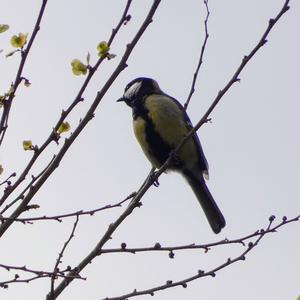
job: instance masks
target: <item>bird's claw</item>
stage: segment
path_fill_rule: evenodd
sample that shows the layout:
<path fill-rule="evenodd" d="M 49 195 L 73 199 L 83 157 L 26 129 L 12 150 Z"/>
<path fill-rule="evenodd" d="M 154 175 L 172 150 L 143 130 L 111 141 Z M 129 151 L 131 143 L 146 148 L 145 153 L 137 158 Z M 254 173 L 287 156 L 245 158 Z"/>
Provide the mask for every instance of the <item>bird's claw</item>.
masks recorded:
<path fill-rule="evenodd" d="M 159 186 L 159 182 L 157 177 L 156 179 L 156 172 L 154 172 L 150 174 L 150 179 L 153 183 L 154 186 L 157 187 Z"/>

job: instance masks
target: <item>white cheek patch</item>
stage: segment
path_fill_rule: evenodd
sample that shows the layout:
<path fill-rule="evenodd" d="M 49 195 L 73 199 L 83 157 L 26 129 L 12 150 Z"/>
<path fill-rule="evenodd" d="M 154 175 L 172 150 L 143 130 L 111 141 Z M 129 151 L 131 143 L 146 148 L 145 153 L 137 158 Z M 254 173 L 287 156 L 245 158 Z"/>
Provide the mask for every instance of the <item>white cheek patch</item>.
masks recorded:
<path fill-rule="evenodd" d="M 142 84 L 141 82 L 137 82 L 135 83 L 131 86 L 128 89 L 124 94 L 124 98 L 129 99 L 133 98 L 136 94 L 137 95 L 139 90 L 140 90 Z"/>

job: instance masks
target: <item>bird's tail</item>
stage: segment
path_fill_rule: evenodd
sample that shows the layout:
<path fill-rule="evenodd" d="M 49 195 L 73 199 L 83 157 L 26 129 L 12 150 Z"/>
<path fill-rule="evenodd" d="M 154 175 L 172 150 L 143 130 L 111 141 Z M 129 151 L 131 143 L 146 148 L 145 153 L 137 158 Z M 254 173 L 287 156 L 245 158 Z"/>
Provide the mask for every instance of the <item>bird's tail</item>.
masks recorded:
<path fill-rule="evenodd" d="M 224 217 L 221 212 L 219 208 L 213 198 L 205 182 L 203 176 L 200 180 L 193 175 L 194 174 L 184 174 L 184 176 L 190 185 L 196 196 L 200 204 L 203 209 L 209 223 L 215 234 L 219 233 L 226 223 Z"/>

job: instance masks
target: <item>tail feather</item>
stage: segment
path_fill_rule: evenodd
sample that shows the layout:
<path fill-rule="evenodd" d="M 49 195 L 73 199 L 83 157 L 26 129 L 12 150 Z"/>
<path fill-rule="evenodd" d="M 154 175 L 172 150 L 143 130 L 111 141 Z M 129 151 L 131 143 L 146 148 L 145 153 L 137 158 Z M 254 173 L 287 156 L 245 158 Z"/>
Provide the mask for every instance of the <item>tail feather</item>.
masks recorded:
<path fill-rule="evenodd" d="M 190 174 L 184 174 L 185 177 L 190 185 L 196 196 L 200 204 L 203 209 L 209 223 L 212 229 L 216 234 L 220 232 L 222 228 L 226 225 L 225 219 L 219 208 L 213 198 L 203 178 L 199 180 Z"/>

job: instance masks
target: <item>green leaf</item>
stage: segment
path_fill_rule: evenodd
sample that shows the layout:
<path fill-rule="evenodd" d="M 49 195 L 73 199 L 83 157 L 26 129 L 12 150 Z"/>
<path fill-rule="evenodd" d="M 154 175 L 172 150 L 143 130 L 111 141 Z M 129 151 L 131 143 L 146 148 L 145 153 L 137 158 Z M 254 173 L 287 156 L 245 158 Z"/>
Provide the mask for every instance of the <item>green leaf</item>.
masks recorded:
<path fill-rule="evenodd" d="M 19 35 L 14 35 L 11 39 L 11 45 L 15 48 L 23 48 L 26 43 L 27 43 L 27 38 L 28 34 L 19 33 Z"/>
<path fill-rule="evenodd" d="M 65 132 L 68 132 L 69 131 L 71 127 L 69 123 L 67 122 L 63 122 L 58 129 L 58 133 L 61 134 Z"/>
<path fill-rule="evenodd" d="M 78 76 L 79 75 L 86 75 L 87 71 L 87 65 L 83 64 L 80 60 L 76 59 L 75 59 L 71 62 L 72 70 L 73 74 Z"/>
<path fill-rule="evenodd" d="M 97 47 L 98 55 L 98 56 L 103 58 L 106 57 L 109 52 L 110 48 L 107 43 L 106 41 L 103 41 L 99 43 Z"/>
<path fill-rule="evenodd" d="M 2 33 L 8 30 L 9 29 L 9 25 L 5 24 L 0 24 L 0 33 Z"/>
<path fill-rule="evenodd" d="M 33 145 L 31 140 L 24 140 L 23 143 L 23 148 L 25 151 L 29 150 L 33 150 Z"/>

